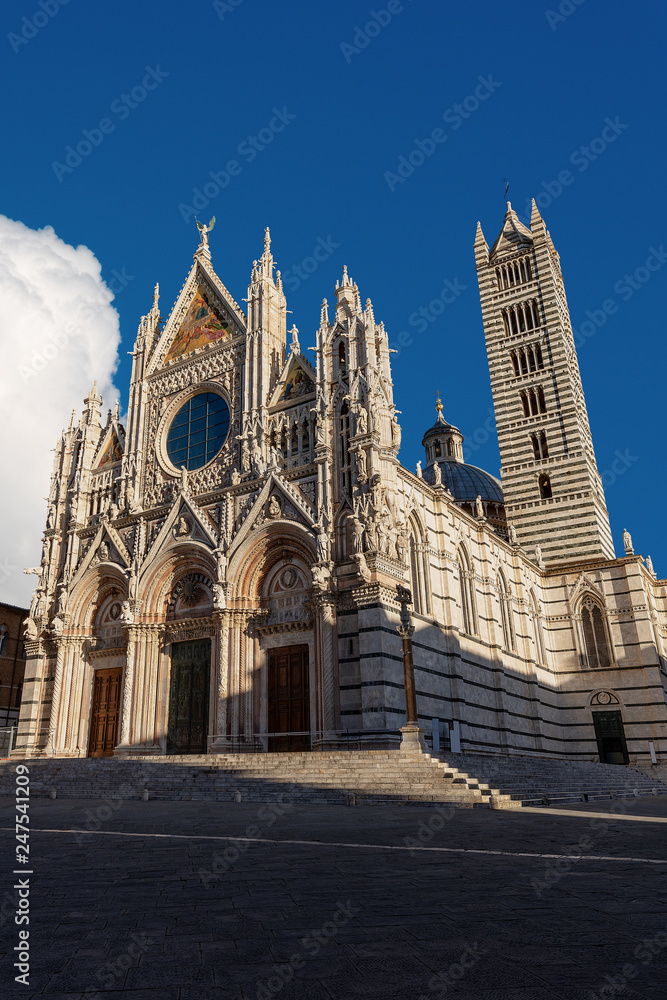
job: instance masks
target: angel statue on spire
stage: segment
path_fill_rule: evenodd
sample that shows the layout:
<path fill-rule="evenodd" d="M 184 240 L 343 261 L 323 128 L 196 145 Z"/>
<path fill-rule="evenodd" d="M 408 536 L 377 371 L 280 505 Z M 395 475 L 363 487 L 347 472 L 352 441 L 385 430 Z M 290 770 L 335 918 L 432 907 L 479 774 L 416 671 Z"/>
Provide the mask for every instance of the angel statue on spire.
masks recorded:
<path fill-rule="evenodd" d="M 201 245 L 208 246 L 208 237 L 214 226 L 216 220 L 214 215 L 207 225 L 196 220 L 196 224 L 201 236 Z"/>

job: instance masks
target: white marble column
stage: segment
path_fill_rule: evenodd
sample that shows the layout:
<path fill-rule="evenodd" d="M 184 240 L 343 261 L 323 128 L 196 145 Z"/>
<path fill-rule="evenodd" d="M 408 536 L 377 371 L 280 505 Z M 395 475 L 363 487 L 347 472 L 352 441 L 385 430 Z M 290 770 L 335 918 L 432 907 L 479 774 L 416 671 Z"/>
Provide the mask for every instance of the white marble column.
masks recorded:
<path fill-rule="evenodd" d="M 55 640 L 57 652 L 56 668 L 49 720 L 49 733 L 45 753 L 50 754 L 56 753 L 59 743 L 58 722 L 59 718 L 63 680 L 64 664 L 68 643 L 67 639 L 61 638 Z"/>
<path fill-rule="evenodd" d="M 124 675 L 120 741 L 119 746 L 125 749 L 129 749 L 134 680 L 134 673 L 137 638 L 136 630 L 131 627 L 126 627 L 127 643 L 126 665 Z"/>

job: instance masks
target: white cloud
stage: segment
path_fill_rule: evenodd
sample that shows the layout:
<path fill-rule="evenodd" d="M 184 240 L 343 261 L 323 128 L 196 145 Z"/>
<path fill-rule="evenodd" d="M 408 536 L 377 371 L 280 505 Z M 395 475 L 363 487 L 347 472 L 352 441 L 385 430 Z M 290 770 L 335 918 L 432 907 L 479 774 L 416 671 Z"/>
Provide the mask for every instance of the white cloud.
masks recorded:
<path fill-rule="evenodd" d="M 39 565 L 41 554 L 41 534 L 44 529 L 54 446 L 74 407 L 79 418 L 84 398 L 96 378 L 107 407 L 119 397 L 111 381 L 117 365 L 120 339 L 118 314 L 110 304 L 114 294 L 101 279 L 101 264 L 86 246 L 72 247 L 61 240 L 50 226 L 37 231 L 0 215 L 0 466 L 3 486 L 0 490 L 0 601 L 27 607 L 37 578 L 23 575 L 23 567 Z"/>

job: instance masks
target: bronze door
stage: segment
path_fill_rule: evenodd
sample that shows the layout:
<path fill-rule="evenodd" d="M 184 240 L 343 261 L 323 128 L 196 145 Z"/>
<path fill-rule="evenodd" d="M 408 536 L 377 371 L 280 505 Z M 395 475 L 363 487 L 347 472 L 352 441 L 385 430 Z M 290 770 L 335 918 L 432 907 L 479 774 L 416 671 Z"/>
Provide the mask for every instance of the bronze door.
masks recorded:
<path fill-rule="evenodd" d="M 167 739 L 167 754 L 199 754 L 207 752 L 209 686 L 211 655 L 211 640 L 207 639 L 172 643 L 169 697 L 169 715 Z"/>
<path fill-rule="evenodd" d="M 112 756 L 118 737 L 118 727 L 120 708 L 120 696 L 122 672 L 122 668 L 101 669 L 95 672 L 92 713 L 90 729 L 89 748 L 89 757 Z"/>
<path fill-rule="evenodd" d="M 622 717 L 622 713 L 618 711 L 608 711 L 604 712 L 596 711 L 593 715 L 594 726 L 598 747 L 601 762 L 606 763 L 628 765 L 629 759 Z"/>
<path fill-rule="evenodd" d="M 307 645 L 284 647 L 269 651 L 268 672 L 268 732 L 276 734 L 286 734 L 271 737 L 269 741 L 269 750 L 274 751 L 309 750 L 310 746 L 309 728 L 310 724 L 309 705 L 309 651 Z"/>

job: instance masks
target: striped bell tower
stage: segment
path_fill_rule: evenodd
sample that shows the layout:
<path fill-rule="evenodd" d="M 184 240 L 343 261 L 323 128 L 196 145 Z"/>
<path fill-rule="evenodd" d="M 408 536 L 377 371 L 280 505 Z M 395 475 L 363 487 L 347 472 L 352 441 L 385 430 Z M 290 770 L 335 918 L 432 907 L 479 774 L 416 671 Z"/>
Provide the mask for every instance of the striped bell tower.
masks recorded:
<path fill-rule="evenodd" d="M 507 519 L 515 527 L 518 540 L 532 557 L 537 549 L 546 564 L 615 558 L 602 483 L 596 464 L 559 258 L 534 200 L 530 228 L 522 224 L 510 203 L 498 238 L 490 251 L 478 222 L 475 244 L 475 256 L 501 460 L 501 475 Z"/>

